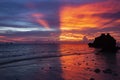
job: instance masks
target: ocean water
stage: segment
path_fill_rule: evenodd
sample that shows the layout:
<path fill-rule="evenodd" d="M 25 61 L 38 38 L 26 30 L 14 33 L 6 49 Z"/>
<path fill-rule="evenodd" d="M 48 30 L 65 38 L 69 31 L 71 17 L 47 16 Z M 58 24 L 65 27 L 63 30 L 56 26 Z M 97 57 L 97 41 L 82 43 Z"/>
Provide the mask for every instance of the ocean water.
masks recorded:
<path fill-rule="evenodd" d="M 107 53 L 107 55 L 104 55 L 101 51 L 100 53 L 99 49 L 89 48 L 87 44 L 11 44 L 13 45 L 7 44 L 9 45 L 0 45 L 0 80 L 93 80 L 91 79 L 100 80 L 120 80 L 120 68 L 119 70 L 120 64 L 120 51 L 117 52 L 113 54 Z"/>

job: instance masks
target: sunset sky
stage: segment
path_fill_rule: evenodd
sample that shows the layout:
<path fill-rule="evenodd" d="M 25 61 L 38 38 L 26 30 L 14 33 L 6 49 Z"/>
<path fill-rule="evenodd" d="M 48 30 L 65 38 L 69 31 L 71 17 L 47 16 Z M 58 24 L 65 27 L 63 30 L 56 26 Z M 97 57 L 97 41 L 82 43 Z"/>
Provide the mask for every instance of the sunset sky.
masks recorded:
<path fill-rule="evenodd" d="M 0 0 L 0 42 L 20 42 L 49 41 L 78 41 L 82 40 L 85 35 L 88 39 L 92 39 L 102 33 L 109 33 L 113 36 L 120 42 L 120 0 Z"/>

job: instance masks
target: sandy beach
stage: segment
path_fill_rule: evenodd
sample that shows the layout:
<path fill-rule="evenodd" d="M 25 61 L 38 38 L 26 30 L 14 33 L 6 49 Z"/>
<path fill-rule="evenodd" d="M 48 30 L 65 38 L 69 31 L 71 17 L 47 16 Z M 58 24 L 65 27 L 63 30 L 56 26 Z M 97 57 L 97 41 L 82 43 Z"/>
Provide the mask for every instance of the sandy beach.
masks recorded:
<path fill-rule="evenodd" d="M 42 46 L 40 45 L 26 45 L 28 46 L 22 45 L 29 50 L 29 49 L 32 51 L 38 51 L 33 53 L 27 52 L 26 48 L 26 53 L 22 52 L 20 56 L 19 49 L 23 46 L 18 45 L 14 45 L 18 51 L 19 55 L 13 51 L 14 55 L 12 54 L 7 54 L 9 50 L 6 49 L 6 52 L 2 49 L 0 51 L 1 55 L 0 56 L 0 80 L 119 80 L 120 78 L 120 68 L 119 70 L 120 64 L 120 52 L 119 50 L 116 54 L 112 54 L 104 55 L 100 52 L 92 48 L 89 48 L 86 44 L 82 45 L 84 44 L 62 44 L 58 46 L 60 47 L 59 48 L 56 52 L 56 45 L 52 45 L 52 47 L 50 48 L 51 45 L 47 45 L 41 48 L 38 47 Z M 47 52 L 51 52 L 46 54 L 45 55 L 46 51 L 44 49 L 48 48 Z M 6 56 L 2 54 L 2 50 L 4 53 L 5 54 L 6 53 Z M 40 51 L 40 49 L 43 50 L 40 52 Z"/>

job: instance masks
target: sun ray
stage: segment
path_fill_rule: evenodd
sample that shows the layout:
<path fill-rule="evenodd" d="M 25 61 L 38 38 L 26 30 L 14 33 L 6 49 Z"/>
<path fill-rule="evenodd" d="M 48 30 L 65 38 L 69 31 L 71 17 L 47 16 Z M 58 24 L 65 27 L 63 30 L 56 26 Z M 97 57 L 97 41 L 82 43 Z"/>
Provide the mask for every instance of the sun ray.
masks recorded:
<path fill-rule="evenodd" d="M 41 19 L 45 16 L 44 15 L 39 13 L 34 13 L 36 14 L 32 14 L 32 17 L 34 17 L 35 21 L 39 24 L 43 26 L 44 28 L 49 29 L 50 29 L 49 25 L 48 25 L 47 21 L 46 21 L 43 19 Z"/>

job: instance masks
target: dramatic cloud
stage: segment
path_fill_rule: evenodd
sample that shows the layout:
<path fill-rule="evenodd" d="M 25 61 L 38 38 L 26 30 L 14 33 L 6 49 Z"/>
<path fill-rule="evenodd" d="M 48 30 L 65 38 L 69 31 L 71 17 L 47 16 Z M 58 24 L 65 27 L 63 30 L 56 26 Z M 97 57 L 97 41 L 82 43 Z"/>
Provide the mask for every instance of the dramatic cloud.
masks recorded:
<path fill-rule="evenodd" d="M 62 37 L 61 40 L 66 40 L 68 39 L 68 35 L 67 34 L 65 38 L 66 31 L 72 31 L 72 34 L 69 34 L 69 36 L 72 36 L 75 38 L 73 39 L 77 41 L 80 40 L 79 37 L 75 37 L 74 36 L 77 33 L 73 32 L 73 30 L 76 31 L 76 30 L 82 32 L 84 31 L 85 32 L 87 33 L 90 32 L 94 34 L 97 34 L 102 32 L 106 32 L 106 31 L 111 33 L 113 34 L 112 32 L 116 33 L 116 30 L 120 30 L 119 25 L 120 27 L 120 11 L 119 6 L 120 8 L 120 2 L 115 0 L 114 1 L 112 0 L 106 0 L 102 2 L 90 3 L 92 4 L 86 4 L 78 6 L 71 6 L 73 5 L 67 6 L 63 6 L 61 9 L 60 24 L 60 28 L 62 32 L 60 36 Z M 84 36 L 85 33 L 82 35 Z M 88 31 L 85 31 L 86 29 Z M 90 37 L 90 36 L 91 35 L 87 36 Z M 116 38 L 119 40 L 120 40 L 120 39 Z M 92 32 L 95 31 L 94 33 Z M 64 39 L 63 38 L 64 36 Z"/>
<path fill-rule="evenodd" d="M 120 1 L 118 0 L 0 0 L 0 42 L 18 42 L 45 41 L 77 41 L 82 40 L 83 37 L 86 36 L 90 39 L 91 39 L 96 36 L 103 32 L 108 32 L 112 34 L 119 42 L 120 40 L 119 36 L 120 32 L 120 8 L 119 10 L 120 5 Z"/>

